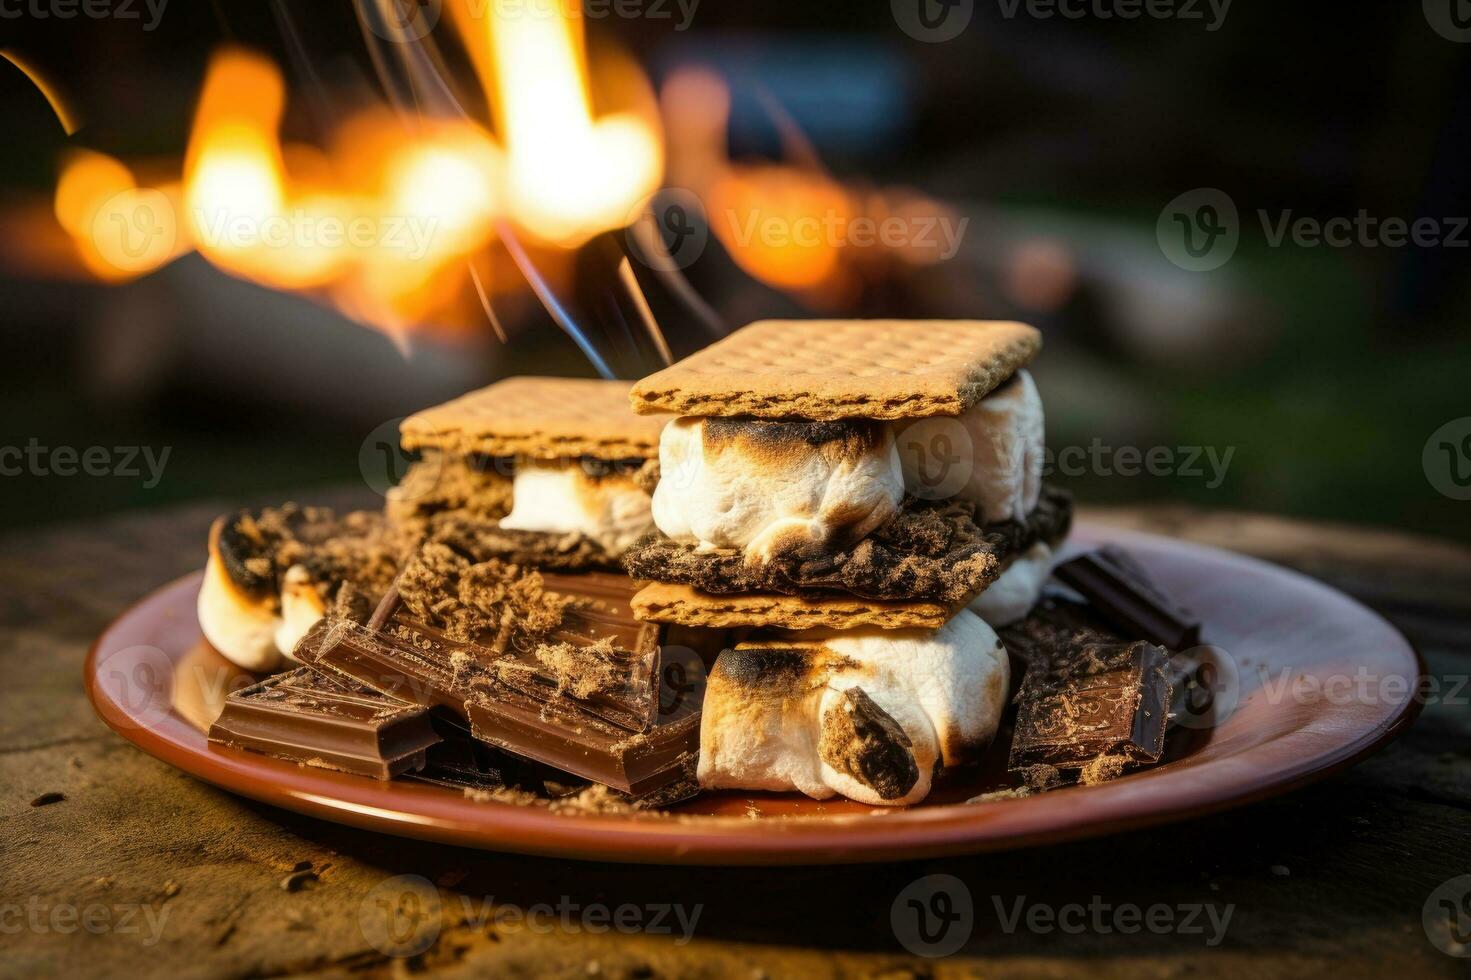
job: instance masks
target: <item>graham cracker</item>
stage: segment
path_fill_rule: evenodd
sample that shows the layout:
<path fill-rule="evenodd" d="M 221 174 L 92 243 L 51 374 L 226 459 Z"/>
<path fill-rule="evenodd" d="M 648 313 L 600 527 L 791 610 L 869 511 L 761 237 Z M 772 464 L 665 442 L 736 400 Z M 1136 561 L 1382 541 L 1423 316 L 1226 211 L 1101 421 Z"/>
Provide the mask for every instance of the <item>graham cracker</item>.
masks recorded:
<path fill-rule="evenodd" d="M 634 384 L 631 397 L 634 410 L 642 414 L 662 412 L 709 416 L 798 417 L 817 420 L 853 418 L 891 419 L 960 414 L 1027 364 L 1041 348 L 1041 334 L 1034 328 L 1017 322 L 949 320 L 768 320 L 752 324 L 685 359 Z"/>
<path fill-rule="evenodd" d="M 406 449 L 436 448 L 454 454 L 476 453 L 491 456 L 519 456 L 549 460 L 580 456 L 609 460 L 657 458 L 659 438 L 665 419 L 634 414 L 629 407 L 629 384 L 622 381 L 517 376 L 469 393 L 444 404 L 417 413 L 404 420 L 400 428 L 401 442 Z"/>
<path fill-rule="evenodd" d="M 791 629 L 823 628 L 846 629 L 865 627 L 885 629 L 919 628 L 938 629 L 948 621 L 956 610 L 936 603 L 884 601 L 840 596 L 806 598 L 764 593 L 713 596 L 684 585 L 652 583 L 643 587 L 630 601 L 635 617 L 641 620 L 704 627 L 764 626 Z"/>

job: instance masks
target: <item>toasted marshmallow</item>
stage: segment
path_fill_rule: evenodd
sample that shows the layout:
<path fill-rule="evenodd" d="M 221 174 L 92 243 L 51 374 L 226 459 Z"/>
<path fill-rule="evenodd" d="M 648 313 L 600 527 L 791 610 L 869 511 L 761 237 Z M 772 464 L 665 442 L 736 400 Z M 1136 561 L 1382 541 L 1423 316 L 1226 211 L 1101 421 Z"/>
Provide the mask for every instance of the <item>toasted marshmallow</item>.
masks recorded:
<path fill-rule="evenodd" d="M 205 636 L 211 645 L 229 660 L 246 670 L 261 672 L 275 670 L 280 664 L 282 658 L 274 636 L 281 623 L 272 597 L 268 595 L 251 595 L 232 580 L 217 549 L 212 545 L 197 603 L 198 618 Z"/>
<path fill-rule="evenodd" d="M 779 555 L 813 553 L 829 543 L 842 544 L 860 539 L 897 514 L 903 495 L 903 481 L 892 435 L 884 424 L 867 420 L 820 422 L 684 417 L 666 424 L 660 442 L 661 479 L 653 497 L 653 519 L 661 531 L 672 540 L 696 544 L 701 550 L 742 549 L 751 561 L 765 561 Z"/>
<path fill-rule="evenodd" d="M 1025 617 L 1039 599 L 1044 585 L 1051 572 L 1053 552 L 1045 542 L 1039 542 L 1026 552 L 1016 558 L 997 580 L 971 601 L 968 608 L 994 628 L 1006 627 Z"/>
<path fill-rule="evenodd" d="M 293 652 L 297 644 L 326 613 L 326 604 L 305 566 L 294 565 L 283 575 L 280 602 L 280 614 L 279 623 L 274 635 L 276 647 L 284 657 L 295 662 Z"/>
<path fill-rule="evenodd" d="M 702 715 L 699 779 L 703 787 L 799 791 L 818 800 L 840 795 L 877 806 L 916 803 L 929 793 L 936 768 L 976 762 L 996 732 L 1011 680 L 1007 653 L 992 628 L 964 609 L 938 631 L 851 631 L 819 639 L 807 637 L 746 643 L 722 654 L 709 676 Z"/>
<path fill-rule="evenodd" d="M 590 476 L 579 463 L 555 463 L 527 460 L 518 464 L 514 478 L 512 510 L 499 524 L 505 529 L 564 533 L 579 532 L 596 541 L 611 554 L 618 555 L 651 528 L 651 497 L 628 476 L 616 473 L 604 476 Z"/>
<path fill-rule="evenodd" d="M 892 423 L 908 491 L 928 499 L 955 497 L 975 503 L 985 522 L 1023 520 L 1038 504 L 1045 461 L 1045 427 L 1041 398 L 1029 373 L 1021 369 L 1010 381 L 986 396 L 956 418 L 932 418 Z"/>

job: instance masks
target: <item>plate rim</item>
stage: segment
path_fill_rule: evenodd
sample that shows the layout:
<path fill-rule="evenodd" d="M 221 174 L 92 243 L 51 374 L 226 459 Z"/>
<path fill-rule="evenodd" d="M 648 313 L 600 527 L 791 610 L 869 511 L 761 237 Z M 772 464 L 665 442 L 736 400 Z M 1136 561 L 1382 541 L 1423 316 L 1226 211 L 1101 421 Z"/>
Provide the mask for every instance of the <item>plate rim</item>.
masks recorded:
<path fill-rule="evenodd" d="M 112 731 L 150 755 L 212 786 L 276 807 L 359 828 L 486 850 L 620 863 L 766 866 L 875 863 L 1014 849 L 1110 835 L 1204 816 L 1285 793 L 1345 770 L 1402 734 L 1415 720 L 1423 706 L 1414 686 L 1376 724 L 1311 756 L 1273 767 L 1262 779 L 1230 779 L 1225 790 L 1187 806 L 1139 805 L 1139 780 L 1170 777 L 1167 765 L 1096 786 L 1073 786 L 1021 800 L 947 804 L 833 816 L 779 816 L 758 820 L 732 816 L 551 813 L 545 809 L 491 801 L 468 803 L 450 790 L 416 783 L 393 784 L 405 802 L 418 801 L 420 807 L 394 810 L 355 797 L 384 792 L 383 783 L 252 753 L 213 747 L 202 753 L 168 737 L 161 726 L 115 724 L 113 712 L 127 712 L 107 696 L 98 680 L 97 662 L 107 641 L 135 621 L 145 607 L 172 599 L 175 592 L 196 587 L 204 572 L 195 570 L 150 591 L 113 618 L 91 645 L 83 665 L 83 684 L 94 712 Z M 1291 579 L 1344 603 L 1382 628 L 1385 641 L 1398 647 L 1383 654 L 1405 657 L 1419 685 L 1427 672 L 1419 651 L 1383 616 L 1342 591 L 1294 570 L 1227 550 L 1145 532 L 1082 521 L 1075 527 L 1072 541 L 1147 542 L 1149 547 L 1188 553 Z M 1030 811 L 1032 830 L 1014 827 L 1018 805 Z M 1266 741 L 1220 761 L 1248 756 L 1274 743 Z M 455 815 L 463 811 L 480 816 L 473 823 Z M 187 725 L 171 708 L 169 718 Z M 1074 805 L 1086 793 L 1089 806 Z"/>

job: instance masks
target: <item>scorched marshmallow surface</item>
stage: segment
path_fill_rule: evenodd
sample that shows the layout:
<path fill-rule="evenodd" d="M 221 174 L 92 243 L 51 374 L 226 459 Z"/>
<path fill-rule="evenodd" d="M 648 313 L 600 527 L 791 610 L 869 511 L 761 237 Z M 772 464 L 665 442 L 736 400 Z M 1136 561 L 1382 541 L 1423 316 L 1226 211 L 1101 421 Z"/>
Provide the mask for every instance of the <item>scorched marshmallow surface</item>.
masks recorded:
<path fill-rule="evenodd" d="M 653 499 L 653 522 L 672 540 L 699 545 L 700 549 L 740 548 L 753 560 L 768 560 L 776 555 L 816 550 L 833 541 L 844 543 L 862 538 L 897 513 L 905 490 L 892 434 L 884 424 L 867 420 L 820 422 L 690 417 L 670 421 L 662 432 L 660 446 L 661 477 Z"/>
<path fill-rule="evenodd" d="M 748 643 L 721 654 L 710 675 L 702 712 L 698 777 L 702 787 L 799 791 L 821 800 L 837 794 L 872 805 L 902 805 L 918 802 L 928 794 L 937 765 L 954 766 L 977 761 L 995 734 L 1005 703 L 1010 677 L 1008 656 L 994 629 L 964 609 L 938 631 L 863 629 L 785 642 L 775 639 Z"/>

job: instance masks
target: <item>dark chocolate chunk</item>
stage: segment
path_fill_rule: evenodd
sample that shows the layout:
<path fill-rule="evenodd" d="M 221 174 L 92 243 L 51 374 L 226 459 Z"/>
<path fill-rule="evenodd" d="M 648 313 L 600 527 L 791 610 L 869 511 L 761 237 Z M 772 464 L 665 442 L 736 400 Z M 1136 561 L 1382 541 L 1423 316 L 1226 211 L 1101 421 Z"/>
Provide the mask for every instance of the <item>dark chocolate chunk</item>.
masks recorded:
<path fill-rule="evenodd" d="M 819 755 L 829 766 L 871 788 L 883 799 L 898 799 L 907 794 L 918 780 L 919 771 L 913 756 L 911 740 L 894 719 L 859 687 L 853 687 L 844 692 L 841 701 L 827 714 L 819 742 Z"/>
<path fill-rule="evenodd" d="M 334 671 L 398 699 L 442 709 L 469 726 L 475 737 L 503 751 L 639 797 L 685 778 L 685 759 L 698 749 L 700 706 L 703 696 L 703 664 L 720 649 L 720 632 L 671 629 L 636 621 L 628 602 L 637 586 L 624 576 L 588 573 L 580 575 L 543 575 L 545 590 L 572 598 L 554 629 L 532 637 L 513 632 L 503 650 L 453 638 L 414 617 L 395 591 L 386 597 L 368 628 L 344 621 L 320 622 L 301 643 L 297 656 L 322 669 Z M 704 646 L 704 651 L 663 644 L 670 639 Z"/>
<path fill-rule="evenodd" d="M 636 579 L 688 585 L 711 594 L 770 592 L 788 595 L 845 594 L 874 599 L 959 604 L 976 595 L 1000 575 L 1007 561 L 1040 541 L 1056 542 L 1066 535 L 1071 519 L 1071 496 L 1054 488 L 1045 488 L 1038 506 L 1025 521 L 977 524 L 973 505 L 957 501 L 929 502 L 910 498 L 899 515 L 857 543 L 817 556 L 781 556 L 767 563 L 747 564 L 744 554 L 734 549 L 700 553 L 694 545 L 677 543 L 656 533 L 640 541 L 623 557 L 624 568 Z"/>
<path fill-rule="evenodd" d="M 1135 560 L 1125 552 L 1115 547 L 1107 547 L 1080 556 L 1055 567 L 1053 575 L 1085 597 L 1099 613 L 1130 638 L 1141 638 L 1175 651 L 1183 651 L 1200 644 L 1201 623 L 1194 615 L 1174 602 L 1155 585 Z"/>
<path fill-rule="evenodd" d="M 208 733 L 210 741 L 300 762 L 383 779 L 425 766 L 427 748 L 440 741 L 424 708 L 407 705 L 359 685 L 322 675 L 309 667 L 300 667 L 228 695 L 222 712 Z"/>
<path fill-rule="evenodd" d="M 1025 673 L 1015 700 L 1017 712 L 1008 768 L 1019 771 L 1038 764 L 1076 771 L 1106 755 L 1129 763 L 1157 762 L 1163 751 L 1171 691 L 1168 651 L 1146 641 L 1125 642 L 1098 623 L 1091 609 L 1051 598 L 1039 605 L 1027 619 L 1001 632 L 1008 649 L 1025 663 Z"/>

